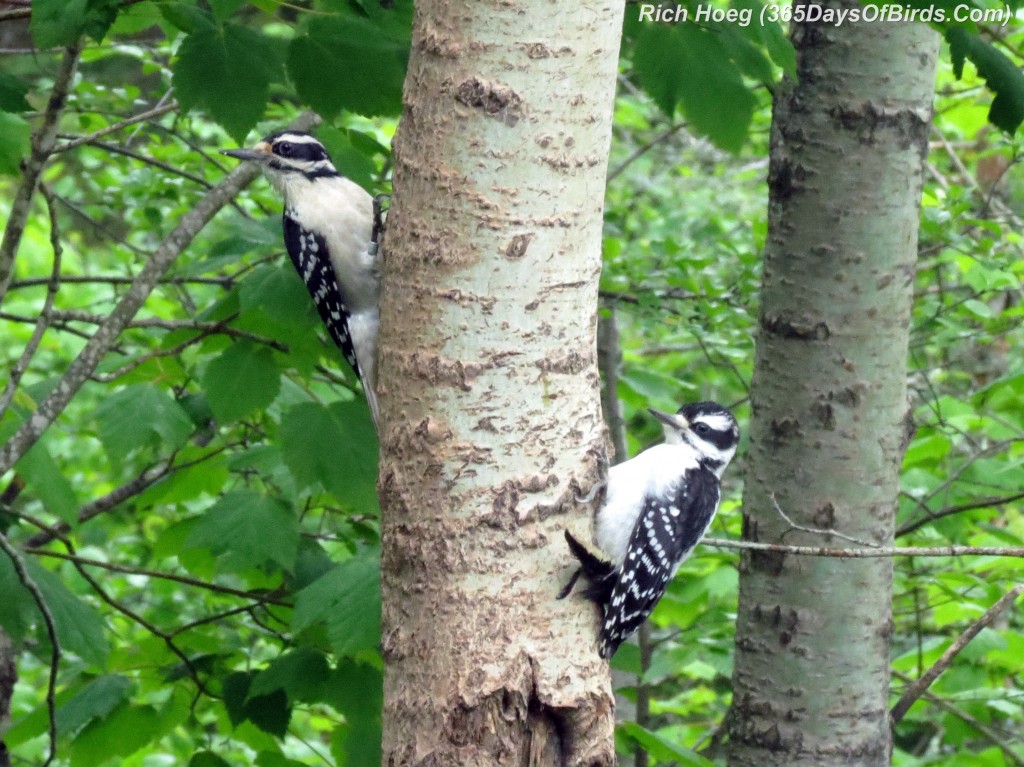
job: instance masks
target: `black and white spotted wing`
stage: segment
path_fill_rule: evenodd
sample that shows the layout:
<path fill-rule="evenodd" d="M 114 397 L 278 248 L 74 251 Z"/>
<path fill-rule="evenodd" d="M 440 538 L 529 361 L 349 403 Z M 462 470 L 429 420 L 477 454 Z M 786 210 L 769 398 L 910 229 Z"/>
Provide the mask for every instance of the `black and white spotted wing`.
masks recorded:
<path fill-rule="evenodd" d="M 319 315 L 331 338 L 341 351 L 346 360 L 358 376 L 362 378 L 348 326 L 349 312 L 344 297 L 341 292 L 334 268 L 328 254 L 325 239 L 313 232 L 304 229 L 286 212 L 283 218 L 285 245 L 291 260 L 313 300 Z"/>
<path fill-rule="evenodd" d="M 718 479 L 712 471 L 702 467 L 686 472 L 673 489 L 656 497 L 645 496 L 643 509 L 632 532 L 625 558 L 605 609 L 599 651 L 602 658 L 610 658 L 621 643 L 642 625 L 664 593 L 675 572 L 706 532 L 719 505 L 720 488 Z"/>

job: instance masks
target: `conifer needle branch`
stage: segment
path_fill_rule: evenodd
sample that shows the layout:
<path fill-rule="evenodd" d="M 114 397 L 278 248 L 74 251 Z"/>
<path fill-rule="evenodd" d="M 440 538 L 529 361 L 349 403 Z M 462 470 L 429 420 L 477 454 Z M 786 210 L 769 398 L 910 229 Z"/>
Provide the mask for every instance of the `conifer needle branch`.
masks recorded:
<path fill-rule="evenodd" d="M 890 712 L 890 721 L 893 726 L 900 721 L 912 705 L 949 666 L 958 654 L 986 627 L 1024 591 L 1024 584 L 1019 584 L 1002 597 L 966 629 L 928 670 L 908 687 Z"/>

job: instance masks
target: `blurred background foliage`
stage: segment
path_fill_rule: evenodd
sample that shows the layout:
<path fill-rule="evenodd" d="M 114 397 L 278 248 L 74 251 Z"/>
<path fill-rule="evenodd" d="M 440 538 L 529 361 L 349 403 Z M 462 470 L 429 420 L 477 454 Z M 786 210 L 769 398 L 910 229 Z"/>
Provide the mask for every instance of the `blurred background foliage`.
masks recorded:
<path fill-rule="evenodd" d="M 64 653 L 56 688 L 57 765 L 196 766 L 378 765 L 381 685 L 376 439 L 354 377 L 325 336 L 280 243 L 279 201 L 260 179 L 210 223 L 180 257 L 59 419 L 0 482 L 0 530 L 17 550 L 50 609 Z M 374 193 L 389 191 L 390 141 L 397 123 L 412 4 L 369 0 L 156 2 L 34 0 L 0 5 L 0 208 L 7 220 L 32 126 L 45 108 L 64 46 L 88 34 L 59 125 L 59 142 L 82 141 L 52 157 L 26 223 L 11 284 L 0 305 L 0 365 L 14 371 L 41 315 L 47 328 L 22 380 L 5 395 L 0 440 L 7 440 L 34 411 L 180 218 L 233 166 L 216 152 L 282 127 L 307 107 L 326 118 L 319 131 L 340 170 Z M 627 9 L 606 203 L 602 313 L 615 315 L 621 340 L 618 387 L 631 455 L 659 438 L 645 410 L 702 398 L 730 403 L 745 424 L 756 328 L 760 256 L 765 238 L 771 90 L 795 62 L 779 25 L 651 25 Z M 898 545 L 1024 546 L 1024 359 L 1022 321 L 1024 183 L 1019 135 L 989 124 L 993 93 L 1016 96 L 1024 35 L 1016 22 L 975 32 L 960 79 L 947 49 L 940 68 L 923 203 L 909 376 L 916 433 L 904 459 Z M 683 568 L 653 615 L 648 661 L 630 644 L 615 657 L 624 702 L 645 696 L 649 713 L 618 728 L 619 750 L 655 764 L 712 764 L 729 703 L 738 556 L 704 546 Z M 1024 763 L 1024 622 L 1012 612 L 980 635 L 898 725 L 898 765 L 1019 765 Z M 901 558 L 896 561 L 893 698 L 1023 574 L 1021 560 L 1005 558 Z M 8 556 L 0 556 L 0 626 L 16 642 L 19 674 L 6 741 L 14 764 L 40 764 L 47 755 L 49 642 L 39 611 Z M 739 538 L 743 449 L 712 534 Z"/>

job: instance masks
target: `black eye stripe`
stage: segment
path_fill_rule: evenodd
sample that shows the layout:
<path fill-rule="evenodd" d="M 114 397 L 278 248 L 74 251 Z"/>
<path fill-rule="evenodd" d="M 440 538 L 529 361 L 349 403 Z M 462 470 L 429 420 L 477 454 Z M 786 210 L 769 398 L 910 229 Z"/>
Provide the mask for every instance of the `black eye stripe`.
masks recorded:
<path fill-rule="evenodd" d="M 274 154 L 292 159 L 314 162 L 329 159 L 327 154 L 321 145 L 313 143 L 297 143 L 281 142 L 278 144 L 274 144 L 273 149 Z"/>

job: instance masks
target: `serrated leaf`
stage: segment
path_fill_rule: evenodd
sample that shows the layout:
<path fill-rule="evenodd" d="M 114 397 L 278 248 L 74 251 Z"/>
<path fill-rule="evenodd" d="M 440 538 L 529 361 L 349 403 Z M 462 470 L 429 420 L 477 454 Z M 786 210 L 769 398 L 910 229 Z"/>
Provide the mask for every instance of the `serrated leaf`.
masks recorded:
<path fill-rule="evenodd" d="M 323 654 L 310 647 L 301 647 L 275 659 L 268 667 L 256 675 L 248 692 L 248 697 L 253 698 L 269 694 L 282 689 L 286 694 L 290 703 L 303 702 L 315 702 L 322 699 L 330 670 L 327 660 Z"/>
<path fill-rule="evenodd" d="M 379 647 L 381 611 L 380 592 L 380 562 L 376 557 L 365 555 L 347 560 L 297 593 L 292 619 L 292 630 L 299 632 L 320 621 L 326 624 L 329 641 L 335 654 L 341 657 L 351 656 L 366 650 L 375 650 Z"/>
<path fill-rule="evenodd" d="M 247 672 L 234 672 L 224 679 L 222 686 L 222 698 L 232 726 L 237 727 L 246 720 L 245 704 L 254 674 Z"/>
<path fill-rule="evenodd" d="M 48 441 L 44 435 L 15 465 L 19 474 L 34 494 L 40 499 L 47 511 L 68 524 L 76 524 L 78 514 L 79 502 L 73 487 L 51 456 L 47 447 Z"/>
<path fill-rule="evenodd" d="M 269 561 L 278 564 L 282 569 L 291 570 L 296 557 L 299 529 L 297 517 L 291 508 L 279 500 L 251 491 L 235 491 L 222 496 L 198 519 L 187 535 L 185 545 L 189 547 L 206 548 L 219 557 L 223 556 L 225 567 L 242 570 L 262 565 Z"/>
<path fill-rule="evenodd" d="M 122 459 L 135 450 L 145 448 L 179 448 L 193 431 L 193 424 L 188 415 L 174 399 L 160 388 L 152 384 L 136 384 L 125 388 L 104 399 L 96 409 L 97 426 L 100 439 L 109 455 L 115 459 Z"/>
<path fill-rule="evenodd" d="M 270 349 L 247 340 L 242 340 L 233 344 L 207 366 L 202 382 L 210 408 L 219 422 L 226 423 L 237 420 L 269 405 L 278 395 L 281 385 L 280 372 Z"/>
<path fill-rule="evenodd" d="M 6 112 L 0 111 L 0 173 L 7 174 L 18 174 L 20 170 L 20 162 L 29 152 L 31 130 L 29 124 L 19 116 Z"/>
<path fill-rule="evenodd" d="M 239 285 L 239 298 L 244 312 L 260 311 L 274 322 L 289 327 L 303 328 L 314 334 L 321 324 L 314 305 L 302 280 L 290 264 L 266 265 L 253 270 Z"/>
<path fill-rule="evenodd" d="M 260 32 L 229 22 L 220 26 L 199 28 L 188 35 L 180 47 L 172 81 L 180 103 L 186 111 L 200 105 L 240 144 L 264 113 L 270 82 L 280 73 L 280 59 L 276 45 Z"/>
<path fill-rule="evenodd" d="M 694 751 L 677 745 L 633 722 L 624 722 L 619 725 L 619 730 L 641 746 L 656 762 L 667 762 L 688 767 L 714 767 L 714 764 Z"/>
<path fill-rule="evenodd" d="M 37 47 L 44 48 L 72 45 L 82 34 L 87 34 L 97 41 L 101 41 L 116 17 L 120 4 L 119 0 L 33 0 L 30 30 Z"/>
<path fill-rule="evenodd" d="M 55 624 L 58 640 L 63 650 L 75 653 L 91 664 L 102 667 L 105 663 L 109 650 L 104 633 L 104 622 L 100 615 L 89 605 L 66 588 L 57 576 L 31 560 L 27 560 L 26 565 L 30 576 L 42 592 Z M 41 615 L 36 622 L 41 626 L 42 620 Z"/>
<path fill-rule="evenodd" d="M 112 674 L 98 677 L 87 684 L 57 710 L 57 721 L 59 734 L 66 739 L 93 720 L 104 718 L 117 706 L 126 700 L 134 685 L 129 678 L 120 675 Z"/>
<path fill-rule="evenodd" d="M 995 94 L 988 116 L 990 123 L 1012 135 L 1024 120 L 1024 75 L 1008 57 L 976 34 L 955 25 L 946 31 L 946 38 L 949 43 L 954 72 L 957 79 L 962 78 L 965 60 L 970 59 L 977 69 L 980 76 L 984 78 L 989 89 Z"/>
<path fill-rule="evenodd" d="M 247 718 L 263 731 L 280 738 L 286 736 L 291 713 L 287 697 L 282 690 L 277 692 L 247 700 L 245 710 Z"/>
<path fill-rule="evenodd" d="M 6 72 L 0 71 L 0 110 L 11 112 L 27 111 L 32 108 L 24 97 L 29 89 L 28 83 Z"/>
<path fill-rule="evenodd" d="M 401 111 L 401 98 L 409 46 L 408 30 L 404 26 L 404 18 L 392 24 L 386 24 L 349 14 L 317 18 L 311 21 L 306 34 L 294 38 L 289 45 L 287 64 L 288 73 L 302 99 L 328 120 L 343 109 L 369 116 L 397 114 Z M 404 12 L 407 3 L 398 3 Z"/>
<path fill-rule="evenodd" d="M 333 404 L 327 407 L 314 403 L 304 403 L 289 409 L 282 417 L 280 436 L 285 462 L 300 488 L 320 484 L 347 506 L 365 513 L 375 513 L 377 509 L 376 484 L 378 449 L 374 428 L 365 402 L 360 400 Z"/>
<path fill-rule="evenodd" d="M 693 128 L 706 136 L 723 149 L 736 152 L 746 140 L 756 101 L 743 82 L 741 73 L 714 32 L 689 25 L 647 24 L 640 30 L 635 45 L 633 65 L 638 80 L 666 115 L 673 116 L 677 106 L 681 106 Z"/>

